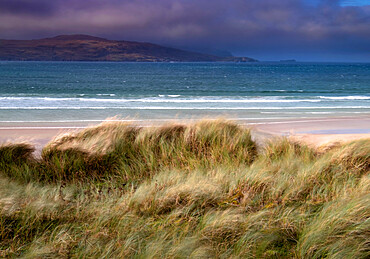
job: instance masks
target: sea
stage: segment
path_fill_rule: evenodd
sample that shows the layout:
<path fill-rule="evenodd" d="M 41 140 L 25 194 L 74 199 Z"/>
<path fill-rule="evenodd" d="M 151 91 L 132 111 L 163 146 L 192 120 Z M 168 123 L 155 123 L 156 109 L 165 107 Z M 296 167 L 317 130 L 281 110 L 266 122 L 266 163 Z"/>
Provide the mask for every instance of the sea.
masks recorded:
<path fill-rule="evenodd" d="M 147 63 L 103 62 L 21 62 L 0 61 L 0 125 L 30 123 L 94 123 L 110 118 L 133 121 L 215 118 L 222 118 L 252 121 L 256 123 L 273 120 L 370 115 L 370 63 L 295 63 L 272 62 L 242 63 Z"/>

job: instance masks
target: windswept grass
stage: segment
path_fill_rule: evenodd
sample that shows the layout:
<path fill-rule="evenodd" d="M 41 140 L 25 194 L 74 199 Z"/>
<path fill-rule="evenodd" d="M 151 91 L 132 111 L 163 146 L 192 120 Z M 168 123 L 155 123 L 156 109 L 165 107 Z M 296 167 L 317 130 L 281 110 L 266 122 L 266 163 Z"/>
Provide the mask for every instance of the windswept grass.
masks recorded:
<path fill-rule="evenodd" d="M 204 121 L 189 125 L 170 125 L 154 128 L 143 128 L 121 123 L 105 123 L 72 135 L 62 136 L 48 144 L 37 159 L 32 156 L 33 147 L 26 144 L 0 145 L 0 257 L 67 257 L 119 258 L 126 257 L 155 258 L 333 258 L 370 258 L 370 167 L 370 140 L 362 140 L 327 149 L 323 152 L 285 139 L 275 140 L 267 145 L 258 153 L 248 130 L 226 121 Z"/>
<path fill-rule="evenodd" d="M 13 144 L 8 143 L 0 146 L 0 171 L 4 174 L 10 177 L 13 177 L 17 179 L 25 179 L 30 180 L 30 172 L 35 164 L 35 160 L 32 154 L 35 150 L 33 146 L 27 143 L 23 143 Z"/>
<path fill-rule="evenodd" d="M 188 125 L 166 125 L 154 128 L 143 128 L 124 123 L 117 123 L 107 122 L 95 127 L 86 129 L 79 133 L 61 136 L 47 145 L 42 152 L 42 157 L 34 171 L 34 179 L 51 182 L 74 182 L 88 180 L 113 180 L 120 184 L 126 184 L 135 181 L 140 181 L 152 176 L 160 170 L 167 169 L 181 169 L 187 171 L 198 169 L 208 170 L 216 165 L 232 166 L 250 165 L 257 155 L 256 144 L 252 141 L 249 130 L 240 127 L 235 124 L 219 120 L 221 121 L 203 121 Z"/>

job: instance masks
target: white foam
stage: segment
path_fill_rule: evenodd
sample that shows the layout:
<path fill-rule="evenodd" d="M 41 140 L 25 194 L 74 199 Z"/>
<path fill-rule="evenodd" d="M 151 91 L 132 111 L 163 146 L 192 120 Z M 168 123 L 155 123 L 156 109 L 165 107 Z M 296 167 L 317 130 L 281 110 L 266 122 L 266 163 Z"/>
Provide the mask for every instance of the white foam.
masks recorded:
<path fill-rule="evenodd" d="M 95 94 L 98 96 L 112 96 L 112 97 L 117 95 L 113 94 Z"/>
<path fill-rule="evenodd" d="M 370 96 L 346 96 L 338 97 L 340 96 L 335 97 L 329 96 L 320 96 L 318 97 L 322 99 L 337 100 L 370 100 Z"/>
<path fill-rule="evenodd" d="M 87 99 L 85 98 L 62 98 L 44 97 L 0 97 L 0 100 L 16 100 L 20 101 L 31 100 L 51 101 L 67 101 L 74 100 L 79 101 L 77 100 Z"/>
<path fill-rule="evenodd" d="M 138 98 L 79 98 L 73 97 L 69 98 L 65 97 L 22 97 L 6 96 L 0 97 L 0 100 L 24 101 L 28 100 L 33 101 L 40 101 L 51 102 L 60 101 L 83 102 L 101 102 L 124 103 L 136 102 L 151 103 L 225 103 L 287 103 L 312 102 L 316 103 L 325 100 L 370 100 L 370 96 L 318 96 L 313 99 L 285 99 L 290 96 L 276 96 L 254 97 L 229 98 L 221 97 L 201 97 L 177 98 L 182 95 L 160 95 L 158 97 Z M 114 97 L 116 94 L 95 94 L 98 96 L 107 96 Z M 282 92 L 289 90 L 273 90 Z M 79 94 L 82 97 L 86 94 Z"/>
<path fill-rule="evenodd" d="M 42 97 L 0 97 L 0 100 L 16 100 L 23 101 L 27 100 L 36 101 L 44 101 L 48 102 L 63 101 L 88 102 L 97 102 L 126 103 L 134 102 L 151 103 L 288 103 L 311 102 L 321 102 L 321 100 L 307 99 L 274 99 L 268 98 L 234 99 L 223 99 L 225 98 L 215 99 L 202 98 L 192 99 L 173 99 L 174 97 L 178 97 L 178 95 L 172 95 L 170 99 L 162 98 L 149 98 L 127 99 L 113 99 L 101 98 L 64 98 Z"/>
<path fill-rule="evenodd" d="M 162 97 L 167 97 L 174 98 L 182 96 L 180 95 L 168 95 L 158 94 L 158 97 L 164 98 Z"/>

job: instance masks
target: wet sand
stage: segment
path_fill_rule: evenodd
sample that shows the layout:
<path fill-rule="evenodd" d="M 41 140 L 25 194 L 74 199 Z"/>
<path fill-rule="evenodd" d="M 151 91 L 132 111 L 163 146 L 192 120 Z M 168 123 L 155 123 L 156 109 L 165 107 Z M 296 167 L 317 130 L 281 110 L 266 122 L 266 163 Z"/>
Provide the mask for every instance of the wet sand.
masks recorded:
<path fill-rule="evenodd" d="M 314 118 L 275 120 L 260 122 L 244 120 L 236 121 L 244 126 L 252 128 L 253 132 L 253 137 L 260 143 L 277 136 L 286 136 L 294 140 L 304 142 L 311 145 L 318 146 L 329 143 L 350 141 L 365 138 L 370 138 L 370 115 L 364 115 L 366 116 L 348 117 Z M 57 135 L 69 132 L 80 130 L 86 127 L 98 124 L 68 123 L 50 123 L 45 122 L 41 123 L 26 123 L 18 124 L 14 123 L 0 124 L 0 143 L 13 142 L 29 142 L 34 144 L 37 150 L 39 150 Z M 138 124 L 143 125 L 153 125 L 161 124 L 161 122 L 139 121 Z"/>

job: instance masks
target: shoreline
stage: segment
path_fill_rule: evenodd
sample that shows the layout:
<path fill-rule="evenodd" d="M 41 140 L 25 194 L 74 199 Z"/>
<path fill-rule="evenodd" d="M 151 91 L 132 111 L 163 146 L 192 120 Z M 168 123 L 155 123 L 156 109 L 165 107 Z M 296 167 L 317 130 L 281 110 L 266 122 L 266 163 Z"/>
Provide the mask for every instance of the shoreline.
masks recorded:
<path fill-rule="evenodd" d="M 366 138 L 370 138 L 370 115 L 365 116 L 347 117 L 306 118 L 278 119 L 267 120 L 262 122 L 260 120 L 239 118 L 232 120 L 241 125 L 250 128 L 257 142 L 262 143 L 271 138 L 285 136 L 293 140 L 305 143 L 314 146 L 319 146 L 336 142 L 343 142 Z M 36 150 L 40 150 L 50 141 L 58 135 L 78 131 L 88 127 L 95 126 L 103 122 L 99 120 L 89 121 L 70 121 L 66 120 L 62 122 L 0 122 L 0 144 L 12 142 L 29 142 L 35 145 Z M 187 123 L 195 121 L 195 119 L 174 119 L 170 120 L 164 119 L 151 120 L 129 119 L 113 119 L 105 121 L 121 121 L 144 127 L 155 126 L 159 126 L 168 123 Z M 212 120 L 218 118 L 204 118 Z"/>

